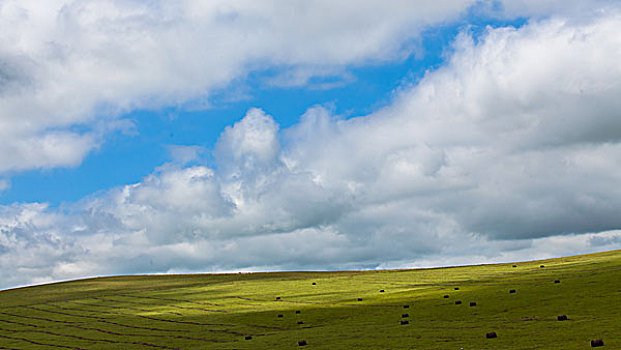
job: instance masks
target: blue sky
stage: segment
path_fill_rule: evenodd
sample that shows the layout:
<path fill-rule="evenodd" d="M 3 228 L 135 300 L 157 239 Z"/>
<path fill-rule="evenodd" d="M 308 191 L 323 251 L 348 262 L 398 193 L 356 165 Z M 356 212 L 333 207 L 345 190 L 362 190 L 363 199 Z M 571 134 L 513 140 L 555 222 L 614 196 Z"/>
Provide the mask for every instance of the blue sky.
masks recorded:
<path fill-rule="evenodd" d="M 410 55 L 397 61 L 347 68 L 348 79 L 338 77 L 316 78 L 304 86 L 286 87 L 271 86 L 266 80 L 281 73 L 283 69 L 251 72 L 246 78 L 216 92 L 209 100 L 209 106 L 196 110 L 183 105 L 164 106 L 155 110 L 138 110 L 123 114 L 121 118 L 131 120 L 135 128 L 133 132 L 126 134 L 119 132 L 108 135 L 101 145 L 76 166 L 47 169 L 33 169 L 9 175 L 11 186 L 0 195 L 0 204 L 18 202 L 44 202 L 56 206 L 64 202 L 76 201 L 95 192 L 109 188 L 138 182 L 161 164 L 172 161 L 169 145 L 197 145 L 206 148 L 205 161 L 209 163 L 209 153 L 224 128 L 239 120 L 249 108 L 259 107 L 274 117 L 282 129 L 299 122 L 299 117 L 312 105 L 322 105 L 344 118 L 369 114 L 389 104 L 393 98 L 395 91 L 406 85 L 414 84 L 428 71 L 432 71 L 442 64 L 445 58 L 452 50 L 452 43 L 459 32 L 467 30 L 476 38 L 488 27 L 519 27 L 526 22 L 526 18 L 500 19 L 477 14 L 476 7 L 454 21 L 425 29 L 420 39 L 420 46 Z M 320 86 L 326 82 L 337 82 L 334 87 Z M 238 97 L 241 89 L 244 96 Z"/>
<path fill-rule="evenodd" d="M 0 9 L 0 112 L 0 287 L 103 274 L 298 269 L 384 268 L 518 260 L 618 248 L 621 243 L 618 218 L 621 142 L 619 42 L 621 11 L 616 1 L 461 1 L 417 2 L 401 1 L 344 3 L 291 1 L 276 7 L 262 1 L 153 2 L 59 0 L 37 3 L 6 1 Z"/>

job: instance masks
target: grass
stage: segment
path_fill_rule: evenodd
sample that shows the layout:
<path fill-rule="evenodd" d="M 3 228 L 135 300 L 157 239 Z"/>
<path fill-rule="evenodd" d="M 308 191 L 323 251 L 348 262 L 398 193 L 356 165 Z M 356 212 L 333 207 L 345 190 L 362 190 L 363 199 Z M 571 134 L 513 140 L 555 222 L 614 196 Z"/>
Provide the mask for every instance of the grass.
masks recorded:
<path fill-rule="evenodd" d="M 295 272 L 207 275 L 128 276 L 97 278 L 0 291 L 0 349 L 298 349 L 298 341 L 304 339 L 308 344 L 305 348 L 328 349 L 590 349 L 590 339 L 603 338 L 606 348 L 621 349 L 621 250 L 608 252 L 524 263 L 484 265 L 431 269 L 379 271 Z M 486 339 L 485 334 L 492 331 L 498 334 L 497 339 Z M 557 315 L 568 315 L 569 321 L 557 321 Z M 409 324 L 401 325 L 400 320 L 408 320 Z M 478 304 L 470 308 L 470 301 Z"/>

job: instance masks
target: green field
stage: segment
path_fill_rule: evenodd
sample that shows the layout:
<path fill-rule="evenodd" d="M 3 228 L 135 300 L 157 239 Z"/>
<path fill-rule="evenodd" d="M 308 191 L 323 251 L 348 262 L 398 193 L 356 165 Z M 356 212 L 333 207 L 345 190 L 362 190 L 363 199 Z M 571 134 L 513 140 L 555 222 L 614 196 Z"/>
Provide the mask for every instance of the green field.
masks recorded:
<path fill-rule="evenodd" d="M 588 349 L 591 339 L 603 338 L 606 349 L 621 349 L 621 250 L 609 252 L 532 262 L 470 266 L 448 268 L 382 271 L 307 272 L 197 275 L 130 276 L 98 278 L 0 291 L 0 349 L 299 349 L 298 340 L 307 340 L 305 348 L 336 349 Z M 486 333 L 494 331 L 499 337 L 486 340 Z M 567 315 L 568 321 L 557 321 L 558 315 Z"/>

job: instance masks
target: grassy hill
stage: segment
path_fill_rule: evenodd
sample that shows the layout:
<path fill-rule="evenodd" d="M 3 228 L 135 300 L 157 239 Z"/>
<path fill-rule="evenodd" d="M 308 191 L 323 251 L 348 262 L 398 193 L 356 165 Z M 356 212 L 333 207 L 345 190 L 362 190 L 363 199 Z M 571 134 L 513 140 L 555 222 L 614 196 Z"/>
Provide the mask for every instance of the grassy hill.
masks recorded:
<path fill-rule="evenodd" d="M 621 250 L 609 252 L 532 262 L 428 269 L 380 271 L 305 272 L 199 275 L 132 276 L 97 278 L 9 290 L 0 292 L 0 349 L 292 349 L 296 348 L 339 349 L 588 349 L 591 339 L 603 338 L 606 349 L 621 349 Z M 497 339 L 486 339 L 486 332 L 497 332 Z M 558 315 L 567 315 L 568 321 L 557 321 Z M 298 347 L 300 339 L 307 342 L 306 347 Z"/>

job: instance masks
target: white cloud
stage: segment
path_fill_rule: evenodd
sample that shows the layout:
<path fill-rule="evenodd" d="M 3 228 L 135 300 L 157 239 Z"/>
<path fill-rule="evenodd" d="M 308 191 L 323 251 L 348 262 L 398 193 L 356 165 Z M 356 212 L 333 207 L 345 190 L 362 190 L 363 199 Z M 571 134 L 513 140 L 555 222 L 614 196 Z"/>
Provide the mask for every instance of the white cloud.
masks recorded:
<path fill-rule="evenodd" d="M 264 114 L 261 110 L 255 109 L 251 109 L 243 120 L 237 123 L 232 127 L 227 127 L 222 134 L 216 146 L 215 156 L 218 164 L 228 176 L 240 176 L 244 173 L 255 170 L 265 170 L 264 167 L 272 165 L 277 159 L 278 154 L 280 150 L 279 143 L 277 138 L 278 126 L 271 117 Z"/>
<path fill-rule="evenodd" d="M 0 172 L 78 165 L 91 150 L 102 142 L 110 127 L 122 113 L 138 108 L 155 109 L 168 105 L 189 104 L 196 100 L 206 100 L 214 90 L 222 88 L 252 71 L 273 68 L 299 73 L 282 73 L 277 80 L 280 85 L 300 84 L 315 76 L 347 76 L 345 66 L 391 61 L 404 58 L 412 52 L 418 33 L 427 26 L 458 18 L 472 1 L 447 0 L 432 3 L 401 1 L 357 1 L 355 6 L 322 0 L 273 2 L 248 1 L 169 1 L 89 0 L 85 1 L 63 0 L 38 1 L 7 0 L 0 3 Z M 76 125 L 87 132 L 76 131 Z"/>
<path fill-rule="evenodd" d="M 201 160 L 206 151 L 205 147 L 195 146 L 173 145 L 169 145 L 168 150 L 172 159 L 173 163 L 180 164 L 182 165 Z"/>
<path fill-rule="evenodd" d="M 11 186 L 11 184 L 9 180 L 5 179 L 0 179 L 0 193 L 10 188 Z"/>
<path fill-rule="evenodd" d="M 254 108 L 239 122 L 225 130 L 215 148 L 216 166 L 164 167 L 134 185 L 123 187 L 83 201 L 65 213 L 34 204 L 3 207 L 0 264 L 19 268 L 2 270 L 2 281 L 7 285 L 86 274 L 279 268 L 340 268 L 435 265 L 534 258 L 617 248 L 619 244 L 621 193 L 621 99 L 621 39 L 617 34 L 621 24 L 619 12 L 609 12 L 579 23 L 558 18 L 535 21 L 521 28 L 489 28 L 476 44 L 466 33 L 457 38 L 454 53 L 443 67 L 426 75 L 417 85 L 403 91 L 393 104 L 371 115 L 345 120 L 320 107 L 310 108 L 297 125 L 281 131 L 271 117 Z"/>
<path fill-rule="evenodd" d="M 499 1 L 488 1 L 482 2 L 488 5 L 496 15 L 503 14 L 511 17 L 518 16 L 541 18 L 547 18 L 551 15 L 564 16 L 576 21 L 589 20 L 608 11 L 616 11 L 618 4 L 616 0 L 546 0 L 542 1 L 538 0 L 501 0 Z"/>

